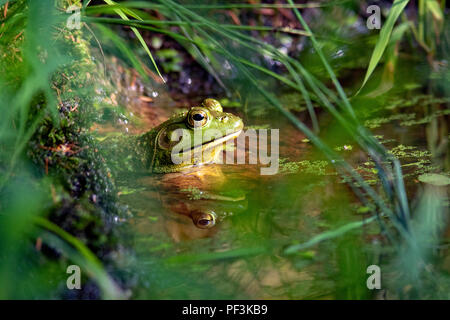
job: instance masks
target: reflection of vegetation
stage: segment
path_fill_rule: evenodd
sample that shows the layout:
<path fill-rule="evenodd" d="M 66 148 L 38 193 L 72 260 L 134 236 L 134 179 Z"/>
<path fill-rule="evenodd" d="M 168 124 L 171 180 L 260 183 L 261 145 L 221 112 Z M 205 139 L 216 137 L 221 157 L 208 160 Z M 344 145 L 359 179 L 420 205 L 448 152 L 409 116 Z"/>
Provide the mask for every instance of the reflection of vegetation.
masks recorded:
<path fill-rule="evenodd" d="M 384 124 L 392 122 L 394 120 L 400 120 L 404 121 L 414 119 L 416 115 L 414 113 L 410 114 L 397 114 L 384 118 L 379 118 L 371 119 L 364 122 L 365 126 L 372 129 L 377 128 Z"/>
<path fill-rule="evenodd" d="M 422 174 L 437 171 L 439 171 L 439 165 L 432 165 L 432 156 L 430 152 L 418 150 L 416 146 L 409 146 L 399 145 L 390 149 L 389 152 L 401 161 L 401 165 L 404 171 L 404 177 L 415 178 Z M 373 185 L 381 183 L 377 178 L 377 172 L 376 165 L 373 161 L 369 160 L 358 166 L 357 170 L 363 174 L 367 182 Z"/>
<path fill-rule="evenodd" d="M 383 106 L 381 111 L 392 110 L 388 113 L 397 112 L 406 112 L 401 114 L 396 113 L 382 117 L 375 117 L 372 115 L 364 122 L 365 126 L 372 129 L 377 128 L 384 124 L 390 123 L 395 121 L 399 123 L 400 126 L 410 126 L 430 123 L 435 119 L 437 119 L 449 114 L 450 112 L 448 109 L 437 109 L 436 106 L 444 105 L 448 103 L 448 99 L 438 98 L 431 96 L 419 96 L 411 98 L 410 102 L 402 99 L 398 99 L 391 102 L 390 100 L 388 106 Z M 401 110 L 406 108 L 414 109 L 412 110 Z M 432 110 L 427 111 L 430 106 Z M 371 110 L 372 113 L 377 110 Z M 420 116 L 425 113 L 423 117 Z"/>
<path fill-rule="evenodd" d="M 414 125 L 430 123 L 433 120 L 449 114 L 450 114 L 450 110 L 448 109 L 446 110 L 437 110 L 430 115 L 424 117 L 420 119 L 410 120 L 409 119 L 400 123 L 401 125 L 406 126 L 410 126 Z"/>

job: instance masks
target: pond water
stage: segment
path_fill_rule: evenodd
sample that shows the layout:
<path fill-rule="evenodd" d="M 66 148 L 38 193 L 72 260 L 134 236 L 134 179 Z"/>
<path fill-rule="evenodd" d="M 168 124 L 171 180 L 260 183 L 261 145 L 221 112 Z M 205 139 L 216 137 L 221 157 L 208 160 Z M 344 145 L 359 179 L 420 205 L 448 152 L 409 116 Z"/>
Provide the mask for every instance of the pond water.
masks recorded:
<path fill-rule="evenodd" d="M 261 175 L 259 165 L 205 165 L 185 173 L 150 175 L 146 173 L 128 174 L 117 179 L 123 202 L 128 205 L 133 217 L 126 222 L 135 256 L 128 268 L 134 273 L 139 289 L 134 293 L 137 298 L 197 299 L 303 299 L 332 298 L 351 299 L 376 297 L 366 286 L 366 267 L 380 261 L 381 251 L 386 241 L 380 234 L 379 226 L 374 223 L 337 237 L 306 247 L 302 250 L 287 255 L 284 249 L 295 244 L 304 243 L 316 236 L 354 221 L 360 221 L 368 215 L 348 187 L 335 172 L 331 164 L 319 155 L 305 137 L 283 119 L 272 116 L 257 120 L 280 130 L 279 174 L 268 176 Z M 407 177 L 408 192 L 413 194 L 417 188 L 417 175 L 433 170 L 431 154 L 427 151 L 427 135 L 432 121 L 445 121 L 445 114 L 440 114 L 429 121 L 410 122 L 421 117 L 415 114 L 406 120 L 402 117 L 368 118 L 367 123 L 390 150 L 401 158 Z M 346 157 L 368 181 L 377 179 L 373 167 L 363 153 L 355 146 L 341 141 L 333 147 Z M 163 107 L 139 103 L 132 113 L 140 115 L 140 126 L 134 127 L 127 123 L 128 131 L 136 133 L 147 130 L 170 113 Z M 323 114 L 320 123 L 327 123 L 321 138 L 334 140 L 329 119 Z M 205 229 L 198 221 L 204 218 L 210 219 L 213 214 L 216 225 Z M 245 118 L 242 111 L 232 109 L 224 111 L 234 112 Z"/>

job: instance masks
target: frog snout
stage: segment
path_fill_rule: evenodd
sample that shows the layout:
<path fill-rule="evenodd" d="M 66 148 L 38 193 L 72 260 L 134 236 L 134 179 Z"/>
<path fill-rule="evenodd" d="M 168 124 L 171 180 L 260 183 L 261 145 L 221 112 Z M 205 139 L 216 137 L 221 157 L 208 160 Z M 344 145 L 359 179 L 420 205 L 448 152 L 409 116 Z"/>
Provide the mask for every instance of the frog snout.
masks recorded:
<path fill-rule="evenodd" d="M 235 121 L 234 127 L 236 131 L 241 130 L 243 129 L 244 125 L 243 121 L 241 120 L 243 119 L 237 118 L 237 121 Z"/>

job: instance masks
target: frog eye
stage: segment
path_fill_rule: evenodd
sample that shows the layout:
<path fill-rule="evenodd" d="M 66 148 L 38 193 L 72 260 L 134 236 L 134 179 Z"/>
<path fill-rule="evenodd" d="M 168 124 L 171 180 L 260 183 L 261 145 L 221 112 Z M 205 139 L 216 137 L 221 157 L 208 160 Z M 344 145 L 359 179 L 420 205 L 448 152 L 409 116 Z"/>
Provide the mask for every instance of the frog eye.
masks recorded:
<path fill-rule="evenodd" d="M 214 212 L 210 212 L 212 213 L 200 213 L 193 215 L 193 221 L 195 225 L 199 228 L 203 229 L 207 229 L 211 228 L 215 225 L 216 221 L 216 216 Z"/>
<path fill-rule="evenodd" d="M 206 125 L 208 121 L 208 113 L 203 110 L 196 110 L 194 109 L 189 112 L 188 116 L 187 121 L 190 126 L 194 128 L 202 127 Z"/>

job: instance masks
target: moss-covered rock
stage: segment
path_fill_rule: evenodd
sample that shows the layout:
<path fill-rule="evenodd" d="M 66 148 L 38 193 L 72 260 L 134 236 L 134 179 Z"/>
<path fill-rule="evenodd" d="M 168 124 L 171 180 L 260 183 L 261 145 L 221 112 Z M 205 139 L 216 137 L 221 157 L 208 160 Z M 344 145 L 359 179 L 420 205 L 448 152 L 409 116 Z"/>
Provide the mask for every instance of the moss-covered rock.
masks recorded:
<path fill-rule="evenodd" d="M 15 153 L 16 143 L 8 143 L 15 140 L 0 140 L 0 177 L 17 176 L 24 167 L 31 168 L 31 178 L 35 184 L 50 191 L 52 201 L 41 214 L 49 220 L 81 241 L 99 258 L 103 261 L 112 274 L 118 274 L 114 259 L 115 253 L 119 248 L 117 237 L 120 230 L 120 222 L 127 214 L 129 209 L 119 203 L 116 188 L 109 169 L 98 150 L 98 141 L 90 134 L 90 128 L 99 116 L 98 103 L 107 90 L 99 90 L 103 74 L 93 60 L 89 48 L 89 38 L 83 34 L 81 30 L 68 30 L 63 23 L 54 26 L 54 32 L 51 36 L 55 56 L 66 62 L 59 65 L 49 77 L 49 91 L 42 90 L 37 92 L 22 113 L 26 116 L 25 128 L 33 128 L 24 148 L 12 167 L 11 154 Z M 20 31 L 20 26 L 26 27 L 26 20 L 19 19 L 20 25 L 13 30 L 20 35 L 7 34 L 6 38 L 12 36 L 12 41 L 6 42 L 0 39 L 0 55 L 7 58 L 0 63 L 0 72 L 6 76 L 1 79 L 12 93 L 18 94 L 28 79 L 35 70 L 27 64 L 26 47 L 31 45 Z M 11 2 L 8 9 L 11 14 L 16 11 L 26 17 L 29 3 L 24 1 Z M 58 249 L 44 244 L 42 252 L 47 259 L 61 259 Z M 83 286 L 89 293 L 89 298 L 99 298 L 99 290 L 92 290 L 92 286 Z M 39 47 L 38 55 L 46 63 L 49 48 Z M 71 1 L 58 1 L 58 5 L 65 8 Z M 75 297 L 86 297 L 85 291 L 81 290 Z M 15 52 L 5 56 L 4 52 Z M 15 132 L 14 124 L 10 132 Z M 0 189 L 0 200 L 3 199 Z M 17 121 L 12 117 L 13 124 Z"/>

